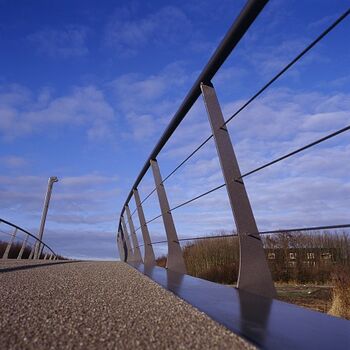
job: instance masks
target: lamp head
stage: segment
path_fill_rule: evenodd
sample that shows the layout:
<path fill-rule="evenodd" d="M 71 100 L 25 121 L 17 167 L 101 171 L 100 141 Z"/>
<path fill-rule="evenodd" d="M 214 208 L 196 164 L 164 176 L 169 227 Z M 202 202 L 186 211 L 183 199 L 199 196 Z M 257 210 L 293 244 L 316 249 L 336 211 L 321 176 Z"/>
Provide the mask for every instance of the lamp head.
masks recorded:
<path fill-rule="evenodd" d="M 55 176 L 53 176 L 49 178 L 49 181 L 53 183 L 56 182 L 58 182 L 58 178 Z"/>

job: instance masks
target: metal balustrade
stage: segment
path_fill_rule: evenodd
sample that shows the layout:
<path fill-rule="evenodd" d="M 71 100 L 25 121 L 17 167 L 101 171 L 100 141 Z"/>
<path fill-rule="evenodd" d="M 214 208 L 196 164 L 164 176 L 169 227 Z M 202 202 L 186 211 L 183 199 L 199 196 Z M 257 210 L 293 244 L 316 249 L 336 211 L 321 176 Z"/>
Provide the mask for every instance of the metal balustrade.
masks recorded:
<path fill-rule="evenodd" d="M 0 238 L 2 234 L 11 237 L 5 242 L 1 242 L 7 244 L 4 252 L 0 258 L 4 259 L 8 259 L 12 257 L 14 259 L 35 259 L 35 250 L 39 250 L 38 253 L 37 259 L 48 260 L 59 260 L 60 256 L 53 251 L 48 245 L 38 238 L 33 234 L 22 228 L 14 224 L 3 219 L 0 219 Z M 17 242 L 17 244 L 21 241 L 21 247 L 16 257 L 13 257 L 11 249 Z M 30 251 L 29 255 L 24 253 L 26 250 L 28 254 L 28 247 Z M 10 230 L 8 233 L 5 229 Z"/>
<path fill-rule="evenodd" d="M 241 173 L 229 132 L 226 126 L 314 47 L 328 34 L 350 15 L 349 8 L 292 60 L 228 118 L 224 120 L 220 105 L 213 85 L 211 81 L 221 66 L 237 45 L 266 4 L 268 0 L 250 0 L 243 9 L 206 65 L 195 82 L 146 161 L 131 189 L 121 211 L 117 235 L 117 244 L 121 259 L 131 263 L 144 261 L 145 267 L 155 265 L 154 244 L 167 243 L 168 247 L 167 269 L 175 272 L 186 273 L 184 261 L 180 245 L 180 241 L 210 238 L 215 237 L 203 237 L 179 238 L 172 215 L 173 211 L 220 189 L 225 187 L 227 192 L 237 230 L 240 247 L 240 262 L 237 288 L 242 290 L 269 297 L 274 297 L 276 292 L 267 263 L 260 235 L 281 232 L 305 231 L 314 229 L 349 228 L 350 224 L 341 224 L 283 230 L 276 230 L 259 232 L 255 220 L 243 179 L 264 169 L 350 130 L 350 125 L 344 127 L 317 140 L 243 174 Z M 166 193 L 165 182 L 196 154 L 212 138 L 215 144 L 224 179 L 223 184 L 172 207 L 170 205 Z M 203 98 L 212 132 L 205 140 L 201 143 L 166 176 L 162 178 L 157 157 L 167 142 L 200 96 Z M 147 225 L 158 218 L 162 218 L 167 238 L 165 241 L 152 242 Z M 146 220 L 142 206 L 150 197 L 153 193 L 157 194 L 161 213 L 153 218 Z M 151 191 L 142 201 L 137 190 L 149 167 L 152 169 L 155 185 Z M 132 217 L 137 214 L 141 226 L 135 229 Z M 133 197 L 137 208 L 130 214 L 129 203 Z M 142 233 L 143 243 L 138 244 L 136 233 L 140 229 Z M 140 253 L 140 246 L 145 246 L 145 255 L 143 260 Z M 130 229 L 130 235 L 127 225 Z"/>

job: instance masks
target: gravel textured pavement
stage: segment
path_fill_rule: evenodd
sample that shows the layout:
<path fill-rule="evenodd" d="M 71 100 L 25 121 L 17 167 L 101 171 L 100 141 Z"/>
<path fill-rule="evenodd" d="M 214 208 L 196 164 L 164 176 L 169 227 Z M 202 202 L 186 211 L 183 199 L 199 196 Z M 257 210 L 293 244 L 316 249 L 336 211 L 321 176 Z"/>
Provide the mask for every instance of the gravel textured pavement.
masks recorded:
<path fill-rule="evenodd" d="M 0 349 L 255 349 L 251 345 L 176 296 L 161 287 L 125 263 L 117 262 L 60 262 L 42 261 L 36 265 L 33 261 L 10 261 L 0 262 Z"/>

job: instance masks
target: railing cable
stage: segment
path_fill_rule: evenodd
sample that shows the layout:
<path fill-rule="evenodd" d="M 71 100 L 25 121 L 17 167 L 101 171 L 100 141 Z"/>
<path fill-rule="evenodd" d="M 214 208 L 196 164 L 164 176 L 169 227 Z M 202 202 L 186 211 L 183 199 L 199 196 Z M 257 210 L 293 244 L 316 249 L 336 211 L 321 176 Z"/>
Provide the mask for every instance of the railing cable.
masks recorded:
<path fill-rule="evenodd" d="M 206 138 L 202 143 L 185 158 L 179 165 L 175 167 L 173 171 L 172 171 L 163 179 L 162 183 L 163 183 L 168 179 L 180 168 L 193 156 L 214 136 L 212 134 Z"/>
<path fill-rule="evenodd" d="M 293 151 L 272 161 L 265 164 L 257 168 L 242 175 L 238 178 L 231 180 L 236 181 L 259 171 L 279 162 L 312 147 L 316 145 L 334 137 L 349 130 L 350 130 L 350 125 L 343 128 L 321 138 L 315 141 Z M 226 186 L 226 183 L 224 183 L 203 193 L 184 202 L 177 205 L 170 209 L 170 213 L 171 212 L 192 202 L 201 198 L 222 188 Z M 163 215 L 160 214 L 146 222 L 147 224 L 161 217 Z M 136 232 L 142 227 L 140 226 L 140 227 L 134 231 Z"/>
<path fill-rule="evenodd" d="M 226 183 L 225 183 L 216 187 L 201 194 L 176 206 L 170 209 L 170 212 L 190 203 L 203 197 L 224 187 L 226 186 Z"/>
<path fill-rule="evenodd" d="M 340 16 L 327 28 L 313 41 L 303 50 L 291 61 L 269 81 L 256 93 L 245 103 L 230 117 L 227 119 L 221 127 L 226 125 L 249 105 L 269 87 L 277 80 L 296 63 L 307 53 L 339 24 L 350 14 L 350 8 Z M 169 178 L 201 149 L 213 136 L 213 134 L 211 134 L 198 146 L 163 179 L 162 184 Z M 142 204 L 155 192 L 156 188 L 154 188 L 145 198 L 141 203 Z M 246 174 L 243 176 L 247 176 L 250 174 Z M 134 213 L 137 211 L 135 209 Z"/>
<path fill-rule="evenodd" d="M 211 135 L 206 139 L 180 163 L 161 181 L 161 185 L 162 184 L 170 178 L 173 174 L 177 172 L 177 170 L 183 166 L 190 158 L 206 144 L 213 136 L 214 135 Z M 156 187 L 141 201 L 141 205 L 156 191 Z M 133 211 L 132 215 L 136 212 L 137 208 Z"/>
<path fill-rule="evenodd" d="M 316 226 L 306 227 L 287 229 L 283 229 L 267 231 L 260 231 L 259 234 L 262 235 L 272 234 L 295 233 L 307 231 L 315 231 L 322 230 L 331 229 L 350 228 L 350 224 L 342 224 L 338 225 L 334 225 Z M 178 239 L 179 242 L 184 241 L 202 240 L 211 239 L 216 239 L 234 237 L 238 237 L 237 232 L 232 234 L 222 235 L 202 236 L 183 238 Z M 161 241 L 157 241 L 149 243 L 152 245 L 163 244 L 168 242 L 166 239 Z M 142 244 L 137 247 L 145 246 Z"/>
<path fill-rule="evenodd" d="M 322 226 L 304 227 L 300 228 L 284 229 L 275 230 L 269 231 L 264 231 L 258 233 L 262 234 L 268 234 L 285 233 L 298 232 L 309 231 L 313 231 L 330 229 L 349 228 L 350 228 L 350 224 L 342 224 L 338 225 L 332 225 Z"/>
<path fill-rule="evenodd" d="M 254 95 L 241 107 L 230 117 L 229 117 L 221 127 L 225 126 L 228 123 L 244 109 L 253 101 L 260 95 L 271 85 L 299 60 L 307 53 L 319 42 L 329 33 L 340 23 L 350 14 L 350 7 L 340 16 L 325 30 L 312 42 L 302 51 L 291 61 L 278 73 L 267 83 Z"/>
<path fill-rule="evenodd" d="M 242 175 L 235 180 L 238 180 L 250 175 L 270 166 L 281 161 L 299 153 L 318 144 L 323 142 L 336 136 L 349 130 L 350 130 L 350 125 L 346 127 L 345 127 L 315 141 L 306 145 L 278 158 L 263 165 Z"/>

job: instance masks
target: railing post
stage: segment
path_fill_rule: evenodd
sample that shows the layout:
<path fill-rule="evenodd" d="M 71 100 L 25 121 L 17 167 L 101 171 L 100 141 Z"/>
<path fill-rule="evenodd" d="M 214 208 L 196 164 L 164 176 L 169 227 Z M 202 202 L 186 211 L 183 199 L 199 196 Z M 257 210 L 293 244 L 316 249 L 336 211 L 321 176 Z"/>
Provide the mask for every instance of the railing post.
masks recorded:
<path fill-rule="evenodd" d="M 12 245 L 15 239 L 17 231 L 17 228 L 15 228 L 15 229 L 11 237 L 11 238 L 8 243 L 4 253 L 2 259 L 8 259 L 8 256 Z"/>
<path fill-rule="evenodd" d="M 129 236 L 125 221 L 124 217 L 122 215 L 121 220 L 122 227 L 123 233 L 123 234 L 127 248 L 127 261 L 134 261 L 134 253 L 132 249 L 130 239 L 129 241 Z"/>
<path fill-rule="evenodd" d="M 50 254 L 49 260 L 52 260 L 53 256 L 54 255 Z"/>
<path fill-rule="evenodd" d="M 30 254 L 28 258 L 29 259 L 33 259 L 34 257 L 34 252 L 36 244 L 37 243 L 33 244 Z"/>
<path fill-rule="evenodd" d="M 121 252 L 120 239 L 120 232 L 118 232 L 116 236 L 116 241 L 118 249 L 119 255 L 120 256 L 121 256 Z"/>
<path fill-rule="evenodd" d="M 168 247 L 167 268 L 181 273 L 186 273 L 186 269 L 185 264 L 177 234 L 170 208 L 166 193 L 159 168 L 157 160 L 156 159 L 150 161 L 151 166 L 157 191 L 158 198 L 163 220 L 163 222 L 167 237 Z"/>
<path fill-rule="evenodd" d="M 201 88 L 204 101 L 211 126 L 219 159 L 224 177 L 229 198 L 238 233 L 240 246 L 240 264 L 237 288 L 268 297 L 275 297 L 276 293 L 261 240 L 249 200 L 244 183 L 240 178 L 241 174 L 231 141 L 227 128 L 224 124 L 224 120 L 220 106 L 214 88 L 211 83 L 202 83 Z"/>
<path fill-rule="evenodd" d="M 19 253 L 17 257 L 17 259 L 21 259 L 25 248 L 28 240 L 29 235 L 26 235 L 26 236 L 23 242 Z"/>
<path fill-rule="evenodd" d="M 130 234 L 133 242 L 134 254 L 134 261 L 140 263 L 142 263 L 142 259 L 138 241 L 134 225 L 130 211 L 128 204 L 127 206 L 126 204 L 125 209 L 127 216 L 130 230 Z"/>
<path fill-rule="evenodd" d="M 120 230 L 117 235 L 117 240 L 119 253 L 121 261 L 125 261 L 126 259 L 123 240 L 121 234 Z"/>
<path fill-rule="evenodd" d="M 47 252 L 44 257 L 44 261 L 45 260 L 47 259 L 47 254 L 48 256 Z"/>
<path fill-rule="evenodd" d="M 125 238 L 124 239 L 124 235 L 122 229 L 120 229 L 120 238 L 121 246 L 123 253 L 123 261 L 127 261 L 128 257 L 128 251 Z"/>
<path fill-rule="evenodd" d="M 155 256 L 154 252 L 150 238 L 149 231 L 147 226 L 145 217 L 140 198 L 139 194 L 137 189 L 134 189 L 133 192 L 136 206 L 141 228 L 144 244 L 144 264 L 147 265 L 156 265 Z"/>

